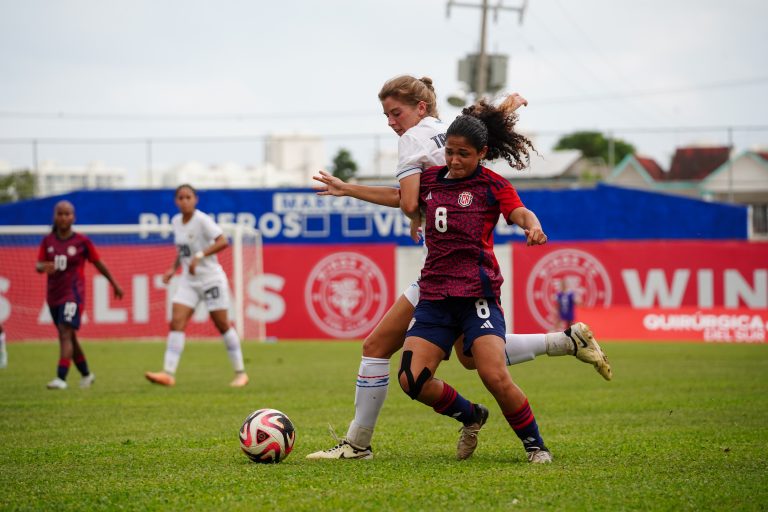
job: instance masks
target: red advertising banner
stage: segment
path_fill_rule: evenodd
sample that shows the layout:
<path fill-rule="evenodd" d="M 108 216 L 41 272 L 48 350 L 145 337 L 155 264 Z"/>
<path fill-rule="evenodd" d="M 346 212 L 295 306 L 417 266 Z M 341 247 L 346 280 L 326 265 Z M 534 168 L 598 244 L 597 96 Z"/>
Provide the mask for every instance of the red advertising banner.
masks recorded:
<path fill-rule="evenodd" d="M 731 310 L 720 308 L 705 310 L 690 307 L 667 310 L 634 309 L 627 307 L 614 307 L 606 309 L 584 309 L 580 312 L 579 319 L 595 327 L 601 338 L 611 340 L 644 340 L 661 342 L 674 341 L 748 343 L 765 343 L 768 329 L 768 311 L 743 309 Z"/>
<path fill-rule="evenodd" d="M 536 332 L 552 329 L 557 317 L 555 295 L 561 286 L 573 290 L 578 298 L 576 320 L 589 320 L 604 339 L 647 339 L 715 341 L 765 341 L 765 321 L 768 310 L 768 244 L 743 242 L 669 241 L 637 242 L 553 243 L 540 247 L 513 246 L 513 273 L 514 331 L 519 332 Z M 762 329 L 756 328 L 762 320 Z"/>
<path fill-rule="evenodd" d="M 266 335 L 282 338 L 361 339 L 370 332 L 393 301 L 395 245 L 345 245 L 341 246 L 285 245 L 264 247 L 264 273 L 258 276 L 250 266 L 244 273 L 244 318 L 246 338 L 255 336 L 257 323 L 266 322 Z M 96 244 L 99 254 L 126 294 L 122 300 L 114 299 L 110 285 L 91 264 L 86 264 L 86 303 L 80 334 L 85 339 L 136 339 L 150 337 L 165 337 L 167 333 L 176 278 L 167 286 L 162 283 L 162 274 L 173 262 L 175 254 L 173 245 L 121 245 Z M 8 334 L 8 340 L 49 339 L 57 336 L 46 304 L 46 276 L 35 272 L 38 246 L 3 247 L 0 256 L 0 320 Z M 200 306 L 188 325 L 187 334 L 193 337 L 219 337 L 205 309 Z M 232 283 L 232 256 L 226 250 L 219 259 Z"/>

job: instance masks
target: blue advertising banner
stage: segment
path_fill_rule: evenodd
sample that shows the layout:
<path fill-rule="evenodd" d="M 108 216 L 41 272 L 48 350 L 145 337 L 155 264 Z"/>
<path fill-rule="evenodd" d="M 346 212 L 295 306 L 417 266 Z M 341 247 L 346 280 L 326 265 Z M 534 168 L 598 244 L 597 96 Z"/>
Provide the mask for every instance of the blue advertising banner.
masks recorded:
<path fill-rule="evenodd" d="M 523 190 L 519 192 L 525 205 L 536 213 L 551 241 L 642 240 L 646 239 L 663 240 L 683 239 L 742 240 L 748 237 L 748 215 L 746 207 L 707 202 L 681 197 L 603 185 L 599 185 L 593 189 L 556 191 L 540 190 Z M 408 220 L 399 210 L 370 204 L 351 198 L 319 196 L 310 189 L 274 189 L 262 190 L 222 189 L 200 191 L 199 209 L 212 215 L 220 224 L 239 223 L 259 228 L 265 243 L 337 244 L 342 243 L 395 243 L 401 245 L 412 245 L 408 232 Z M 170 189 L 156 190 L 121 190 L 79 191 L 63 195 L 0 205 L 0 225 L 37 225 L 50 223 L 54 204 L 63 198 L 75 204 L 78 224 L 135 224 L 154 225 L 167 224 L 177 211 L 173 201 L 174 191 Z M 496 227 L 496 243 L 524 239 L 522 230 L 502 223 Z"/>

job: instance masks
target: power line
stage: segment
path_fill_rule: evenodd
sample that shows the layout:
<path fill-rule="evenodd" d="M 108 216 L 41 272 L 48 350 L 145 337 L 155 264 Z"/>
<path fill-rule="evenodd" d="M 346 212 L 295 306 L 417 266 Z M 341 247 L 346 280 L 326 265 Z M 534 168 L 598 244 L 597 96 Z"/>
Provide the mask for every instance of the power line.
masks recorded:
<path fill-rule="evenodd" d="M 11 111 L 0 111 L 0 119 L 34 119 L 78 121 L 171 121 L 175 122 L 184 121 L 188 122 L 195 121 L 243 121 L 298 118 L 300 119 L 315 118 L 327 119 L 343 117 L 381 116 L 379 111 L 319 111 L 311 113 L 253 113 L 233 114 L 229 113 L 189 114 L 170 113 L 158 114 L 98 113 L 89 114 L 60 112 L 43 112 Z M 593 102 L 640 97 L 670 95 L 692 92 L 743 87 L 761 84 L 768 82 L 768 75 L 682 86 L 623 92 L 614 92 L 535 99 L 535 106 L 541 106 L 568 103 Z"/>
<path fill-rule="evenodd" d="M 768 76 L 761 76 L 743 79 L 721 81 L 687 86 L 642 90 L 637 90 L 629 92 L 624 92 L 604 93 L 592 95 L 560 97 L 554 98 L 543 98 L 536 101 L 536 105 L 545 105 L 597 101 L 601 101 L 660 95 L 671 95 L 691 92 L 749 86 L 768 82 Z"/>
<path fill-rule="evenodd" d="M 144 144 L 149 142 L 155 144 L 214 143 L 246 143 L 266 140 L 267 135 L 251 135 L 249 136 L 176 136 L 154 137 L 34 137 L 0 138 L 0 144 L 9 145 L 19 144 L 62 145 L 97 144 Z M 730 130 L 734 132 L 768 132 L 768 124 L 760 125 L 667 126 L 645 127 L 630 127 L 579 129 L 566 130 L 562 129 L 536 129 L 532 130 L 538 135 L 556 135 L 586 130 L 608 132 L 615 134 L 668 133 L 691 133 L 724 132 Z M 390 134 L 374 133 L 358 133 L 351 134 L 337 134 L 321 136 L 326 139 L 369 139 L 388 136 Z"/>

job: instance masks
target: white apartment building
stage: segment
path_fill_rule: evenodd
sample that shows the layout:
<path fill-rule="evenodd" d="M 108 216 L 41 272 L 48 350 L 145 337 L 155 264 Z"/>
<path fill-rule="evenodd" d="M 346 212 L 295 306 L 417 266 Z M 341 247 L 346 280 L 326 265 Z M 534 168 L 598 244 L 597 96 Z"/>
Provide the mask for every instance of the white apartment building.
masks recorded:
<path fill-rule="evenodd" d="M 90 163 L 85 166 L 62 166 L 51 160 L 41 162 L 35 172 L 38 186 L 37 195 L 42 197 L 66 193 L 74 190 L 89 189 L 115 189 L 124 188 L 126 181 L 126 170 L 118 167 L 111 167 L 100 161 Z"/>
<path fill-rule="evenodd" d="M 172 167 L 163 173 L 159 185 L 166 188 L 174 188 L 181 184 L 187 183 L 199 189 L 236 188 L 264 188 L 284 186 L 304 186 L 304 184 L 294 183 L 286 181 L 275 167 L 269 164 L 263 164 L 259 166 L 249 165 L 243 165 L 233 162 L 228 162 L 218 165 L 208 165 L 194 161 L 190 161 Z"/>
<path fill-rule="evenodd" d="M 275 134 L 268 137 L 265 142 L 265 163 L 278 170 L 279 176 L 273 179 L 280 185 L 305 187 L 313 184 L 313 177 L 318 171 L 327 167 L 327 161 L 325 143 L 322 137 L 316 135 L 296 134 Z"/>

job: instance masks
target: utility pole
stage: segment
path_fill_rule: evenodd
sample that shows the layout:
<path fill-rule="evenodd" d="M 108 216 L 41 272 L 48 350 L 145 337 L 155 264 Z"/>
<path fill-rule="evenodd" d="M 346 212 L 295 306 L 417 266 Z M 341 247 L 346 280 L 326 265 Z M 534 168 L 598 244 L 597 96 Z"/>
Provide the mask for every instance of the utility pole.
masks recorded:
<path fill-rule="evenodd" d="M 477 98 L 481 98 L 488 90 L 488 71 L 487 67 L 488 59 L 486 49 L 487 15 L 490 8 L 494 13 L 494 22 L 498 22 L 498 14 L 500 10 L 514 11 L 519 13 L 519 23 L 522 24 L 528 0 L 523 0 L 521 7 L 508 7 L 503 5 L 503 0 L 498 0 L 494 6 L 489 7 L 489 0 L 483 0 L 480 4 L 448 0 L 447 5 L 447 17 L 450 17 L 450 11 L 452 6 L 462 7 L 477 8 L 481 9 L 481 23 L 479 53 L 477 60 L 477 70 L 474 84 L 467 84 L 473 87 Z"/>

